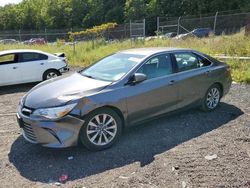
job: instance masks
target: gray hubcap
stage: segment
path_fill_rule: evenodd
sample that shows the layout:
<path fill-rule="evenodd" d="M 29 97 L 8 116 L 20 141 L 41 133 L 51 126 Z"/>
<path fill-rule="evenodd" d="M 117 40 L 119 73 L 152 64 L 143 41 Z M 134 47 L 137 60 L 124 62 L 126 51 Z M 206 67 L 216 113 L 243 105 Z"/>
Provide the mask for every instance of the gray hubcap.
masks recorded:
<path fill-rule="evenodd" d="M 100 145 L 106 145 L 111 142 L 114 138 L 116 134 L 117 130 L 117 124 L 115 120 L 111 115 L 105 114 L 99 114 L 95 116 L 89 121 L 89 122 L 87 126 L 87 136 L 90 142 L 96 145 L 102 146 Z"/>
<path fill-rule="evenodd" d="M 57 77 L 57 74 L 55 72 L 51 72 L 47 74 L 47 79 L 49 79 Z"/>
<path fill-rule="evenodd" d="M 220 93 L 218 89 L 216 88 L 212 88 L 208 93 L 206 101 L 207 106 L 209 109 L 213 109 L 216 108 L 219 102 L 220 97 Z"/>

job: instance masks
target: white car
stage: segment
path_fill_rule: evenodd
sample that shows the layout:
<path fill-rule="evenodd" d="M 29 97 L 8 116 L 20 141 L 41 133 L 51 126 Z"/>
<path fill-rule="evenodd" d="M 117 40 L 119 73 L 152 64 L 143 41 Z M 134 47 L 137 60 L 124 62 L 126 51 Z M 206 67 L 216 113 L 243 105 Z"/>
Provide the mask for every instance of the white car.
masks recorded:
<path fill-rule="evenodd" d="M 67 63 L 67 60 L 63 53 L 55 55 L 40 51 L 36 50 L 25 50 L 12 50 L 0 51 L 0 86 L 16 84 L 32 82 L 37 82 L 45 80 L 56 77 L 69 70 Z"/>

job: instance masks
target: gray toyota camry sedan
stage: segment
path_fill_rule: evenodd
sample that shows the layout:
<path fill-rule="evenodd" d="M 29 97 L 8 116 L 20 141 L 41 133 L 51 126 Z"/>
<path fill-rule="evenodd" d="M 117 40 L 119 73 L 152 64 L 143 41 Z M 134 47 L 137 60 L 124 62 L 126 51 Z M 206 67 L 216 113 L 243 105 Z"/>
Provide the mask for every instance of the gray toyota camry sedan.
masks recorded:
<path fill-rule="evenodd" d="M 198 105 L 205 111 L 212 111 L 218 106 L 221 98 L 228 92 L 231 85 L 230 67 L 226 64 L 219 61 L 207 55 L 190 49 L 166 48 L 142 48 L 140 49 L 134 49 L 118 52 L 102 59 L 91 66 L 71 75 L 57 78 L 40 83 L 29 91 L 22 99 L 18 108 L 17 117 L 18 122 L 23 131 L 23 135 L 26 140 L 32 143 L 40 144 L 47 147 L 60 148 L 76 145 L 80 142 L 89 149 L 94 150 L 101 150 L 109 147 L 115 143 L 121 134 L 124 127 L 137 124 L 143 121 L 187 106 Z"/>

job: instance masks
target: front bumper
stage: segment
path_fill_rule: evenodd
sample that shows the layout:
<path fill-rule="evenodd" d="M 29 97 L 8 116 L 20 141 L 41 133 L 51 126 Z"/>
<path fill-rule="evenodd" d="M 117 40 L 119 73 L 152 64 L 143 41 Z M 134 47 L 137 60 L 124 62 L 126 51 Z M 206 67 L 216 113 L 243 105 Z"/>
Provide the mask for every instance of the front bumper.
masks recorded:
<path fill-rule="evenodd" d="M 84 121 L 80 119 L 70 115 L 68 115 L 56 121 L 52 121 L 44 120 L 34 119 L 25 115 L 21 113 L 21 108 L 19 108 L 17 114 L 17 120 L 19 125 L 22 130 L 23 134 L 23 137 L 29 142 L 35 144 L 41 144 L 42 146 L 54 148 L 63 148 L 77 145 L 78 142 L 79 132 L 81 128 L 84 123 Z"/>

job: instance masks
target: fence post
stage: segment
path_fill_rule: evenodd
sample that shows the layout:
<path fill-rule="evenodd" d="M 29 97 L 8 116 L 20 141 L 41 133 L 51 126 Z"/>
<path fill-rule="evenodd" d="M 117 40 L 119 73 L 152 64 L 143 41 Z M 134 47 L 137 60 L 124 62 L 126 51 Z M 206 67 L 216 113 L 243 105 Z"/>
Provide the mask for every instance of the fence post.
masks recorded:
<path fill-rule="evenodd" d="M 131 19 L 129 23 L 130 33 L 130 39 L 132 35 L 132 34 L 131 21 Z"/>
<path fill-rule="evenodd" d="M 75 47 L 76 43 L 75 37 L 73 37 L 73 55 L 77 54 L 76 53 L 76 45 Z M 71 28 L 70 27 L 70 32 L 73 33 L 73 29 Z"/>
<path fill-rule="evenodd" d="M 76 52 L 76 45 L 75 47 L 76 43 L 74 39 L 73 41 L 73 53 L 75 56 Z"/>
<path fill-rule="evenodd" d="M 217 20 L 218 10 L 215 15 L 214 24 L 214 28 L 213 29 L 215 35 L 216 29 L 216 24 Z"/>
<path fill-rule="evenodd" d="M 145 33 L 146 25 L 146 21 L 147 20 L 143 19 L 143 37 L 145 37 Z"/>
<path fill-rule="evenodd" d="M 179 17 L 178 20 L 177 31 L 177 35 L 179 35 L 180 27 L 180 21 L 181 17 Z"/>
<path fill-rule="evenodd" d="M 47 37 L 47 29 L 45 27 L 45 38 L 46 42 L 48 42 Z"/>
<path fill-rule="evenodd" d="M 21 30 L 19 28 L 19 40 L 21 43 Z"/>
<path fill-rule="evenodd" d="M 124 34 L 125 34 L 123 39 L 126 39 L 127 38 L 126 34 L 127 36 L 127 31 L 126 33 L 127 28 L 127 24 L 125 22 L 124 27 Z"/>
<path fill-rule="evenodd" d="M 159 15 L 157 18 L 157 37 L 159 34 Z"/>

